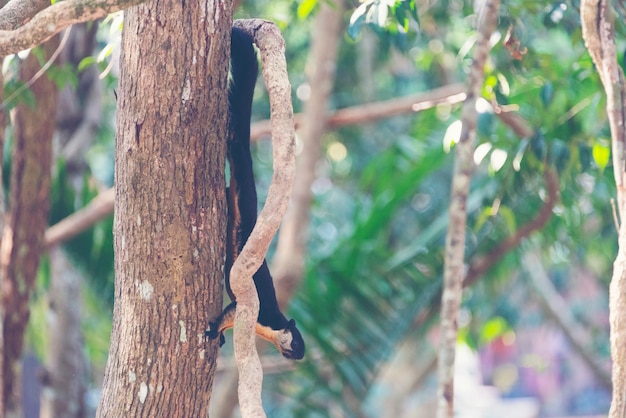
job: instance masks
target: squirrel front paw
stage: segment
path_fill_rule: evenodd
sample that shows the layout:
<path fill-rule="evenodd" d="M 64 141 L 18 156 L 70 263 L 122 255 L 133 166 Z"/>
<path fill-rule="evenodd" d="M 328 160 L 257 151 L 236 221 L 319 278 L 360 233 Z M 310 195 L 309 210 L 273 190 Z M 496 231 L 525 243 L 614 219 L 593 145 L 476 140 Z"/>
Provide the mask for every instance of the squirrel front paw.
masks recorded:
<path fill-rule="evenodd" d="M 220 347 L 224 346 L 225 340 L 223 333 L 219 332 L 219 324 L 216 322 L 212 321 L 209 323 L 209 327 L 205 332 L 205 336 L 212 340 L 218 338 L 219 335 L 220 343 Z"/>

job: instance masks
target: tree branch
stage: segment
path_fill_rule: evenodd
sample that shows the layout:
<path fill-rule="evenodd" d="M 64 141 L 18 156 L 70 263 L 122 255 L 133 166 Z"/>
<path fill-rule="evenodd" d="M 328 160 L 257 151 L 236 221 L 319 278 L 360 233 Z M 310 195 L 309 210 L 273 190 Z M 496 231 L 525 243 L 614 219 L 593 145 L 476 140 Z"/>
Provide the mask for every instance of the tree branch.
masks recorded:
<path fill-rule="evenodd" d="M 231 289 L 237 300 L 234 331 L 235 356 L 240 376 L 239 385 L 239 398 L 242 417 L 265 417 L 261 402 L 262 370 L 255 343 L 255 329 L 259 308 L 259 300 L 252 277 L 262 263 L 271 241 L 279 226 L 287 207 L 295 174 L 295 137 L 291 99 L 291 89 L 287 72 L 284 41 L 277 26 L 271 22 L 258 19 L 253 20 L 235 21 L 234 25 L 244 30 L 252 35 L 260 51 L 262 65 L 262 72 L 270 97 L 270 102 L 273 148 L 273 164 L 274 172 L 265 204 L 258 217 L 257 223 L 238 257 L 232 266 L 230 278 Z"/>
<path fill-rule="evenodd" d="M 481 10 L 476 11 L 479 17 L 478 34 L 467 85 L 467 97 L 463 104 L 462 113 L 462 131 L 458 142 L 455 146 L 455 162 L 451 190 L 448 231 L 446 237 L 444 267 L 444 286 L 441 301 L 441 325 L 438 366 L 437 418 L 452 418 L 454 414 L 454 375 L 455 353 L 457 338 L 457 319 L 461 301 L 463 280 L 465 235 L 467 220 L 467 200 L 474 163 L 473 158 L 477 119 L 476 102 L 479 97 L 484 80 L 484 69 L 486 60 L 490 50 L 490 37 L 496 27 L 500 0 L 487 0 L 482 5 Z"/>
<path fill-rule="evenodd" d="M 97 19 L 112 13 L 141 3 L 146 0 L 65 0 L 57 2 L 38 13 L 27 23 L 14 30 L 0 30 L 0 56 L 4 56 L 28 49 L 44 42 L 57 33 L 73 24 Z"/>
<path fill-rule="evenodd" d="M 520 242 L 534 232 L 544 227 L 552 215 L 552 211 L 558 200 L 559 194 L 559 184 L 558 177 L 553 169 L 546 167 L 544 174 L 547 190 L 547 197 L 545 202 L 535 217 L 530 221 L 518 229 L 515 234 L 505 239 L 496 248 L 485 255 L 475 257 L 465 275 L 463 282 L 464 287 L 470 286 L 503 258 L 509 251 L 518 246 Z"/>
<path fill-rule="evenodd" d="M 46 230 L 45 235 L 45 246 L 48 248 L 54 247 L 67 241 L 84 231 L 113 212 L 115 191 L 113 187 L 101 193 L 92 200 L 88 205 L 60 221 Z"/>
<path fill-rule="evenodd" d="M 14 30 L 28 21 L 37 13 L 50 5 L 50 0 L 10 0 L 5 6 L 0 9 L 0 30 Z"/>
<path fill-rule="evenodd" d="M 617 194 L 617 205 L 621 221 L 618 237 L 619 247 L 610 284 L 609 297 L 609 311 L 611 354 L 613 362 L 613 396 L 609 413 L 610 418 L 626 418 L 626 322 L 624 318 L 626 311 L 626 221 L 626 154 L 626 89 L 623 72 L 618 64 L 615 41 L 614 16 L 609 0 L 582 0 L 581 5 L 581 18 L 583 38 L 602 81 L 607 97 L 607 111 L 612 141 L 612 154 Z"/>
<path fill-rule="evenodd" d="M 12 155 L 10 194 L 11 210 L 3 232 L 0 254 L 2 296 L 1 305 L 6 313 L 3 317 L 3 369 L 0 373 L 3 377 L 3 387 L 4 411 L 0 411 L 0 416 L 17 416 L 21 410 L 21 380 L 19 371 L 25 331 L 30 313 L 29 299 L 32 294 L 40 258 L 43 252 L 43 238 L 48 218 L 52 145 L 52 136 L 55 124 L 55 112 L 58 93 L 55 84 L 46 78 L 41 78 L 31 87 L 36 99 L 36 109 L 21 104 L 14 110 L 14 141 Z M 40 66 L 35 56 L 31 54 L 22 64 L 20 75 L 23 80 L 28 80 L 39 70 Z M 45 44 L 43 48 L 46 56 L 50 56 L 60 41 L 56 38 Z"/>
<path fill-rule="evenodd" d="M 372 123 L 378 120 L 410 113 L 414 113 L 429 109 L 441 104 L 454 104 L 462 102 L 466 97 L 466 88 L 464 84 L 459 83 L 444 86 L 425 92 L 418 93 L 404 97 L 383 101 L 358 105 L 337 110 L 329 113 L 327 123 L 327 130 L 336 129 L 343 126 L 364 123 Z M 514 111 L 493 103 L 494 113 L 502 122 L 510 127 L 516 135 L 523 138 L 532 136 L 533 132 L 532 128 Z M 262 137 L 270 134 L 270 122 L 265 120 L 255 122 L 251 126 L 251 140 L 257 140 Z M 294 116 L 296 130 L 300 129 L 305 115 L 300 113 Z"/>
<path fill-rule="evenodd" d="M 335 129 L 342 126 L 366 122 L 371 123 L 377 120 L 412 112 L 416 112 L 431 108 L 443 103 L 452 104 L 462 102 L 466 96 L 466 89 L 463 83 L 459 83 L 437 88 L 424 93 L 419 93 L 405 97 L 384 101 L 359 105 L 337 110 L 328 116 L 327 129 Z M 251 130 L 251 139 L 255 140 L 262 136 L 270 134 L 270 125 L 268 120 L 252 123 Z M 300 128 L 304 117 L 303 113 L 294 116 L 296 128 Z"/>
<path fill-rule="evenodd" d="M 590 352 L 587 348 L 588 342 L 592 340 L 584 328 L 580 326 L 578 322 L 574 317 L 567 303 L 556 290 L 542 265 L 539 255 L 536 250 L 524 254 L 523 259 L 522 268 L 527 272 L 526 276 L 532 287 L 542 306 L 544 311 L 556 322 L 576 351 L 580 354 L 582 358 L 602 385 L 609 390 L 611 389 L 611 376 L 604 366 L 597 361 L 597 354 Z"/>
<path fill-rule="evenodd" d="M 581 17 L 583 38 L 601 79 L 607 96 L 607 114 L 612 136 L 612 152 L 615 178 L 617 186 L 620 218 L 624 219 L 626 215 L 626 183 L 625 179 L 626 167 L 626 131 L 624 125 L 626 119 L 624 102 L 626 94 L 624 86 L 623 74 L 617 62 L 617 58 L 613 20 L 614 16 L 608 0 L 586 0 L 581 3 Z"/>

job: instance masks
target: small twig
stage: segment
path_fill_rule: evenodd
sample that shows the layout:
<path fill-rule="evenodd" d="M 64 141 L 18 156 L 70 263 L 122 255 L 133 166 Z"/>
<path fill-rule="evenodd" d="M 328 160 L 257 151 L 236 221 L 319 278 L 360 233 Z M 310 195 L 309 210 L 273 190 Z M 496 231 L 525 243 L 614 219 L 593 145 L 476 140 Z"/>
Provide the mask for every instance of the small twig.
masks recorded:
<path fill-rule="evenodd" d="M 612 213 L 615 227 L 617 232 L 619 233 L 620 227 L 620 223 L 618 218 L 618 214 L 616 206 L 615 199 L 611 197 L 610 201 L 612 209 Z"/>
<path fill-rule="evenodd" d="M 492 100 L 492 105 L 495 115 L 504 123 L 509 126 L 516 135 L 521 138 L 530 138 L 534 133 L 534 131 L 527 121 L 522 118 L 516 111 L 519 106 L 503 106 L 499 104 L 494 100 Z"/>
<path fill-rule="evenodd" d="M 17 89 L 6 99 L 0 104 L 0 110 L 5 109 L 8 104 L 20 94 L 25 90 L 29 88 L 49 69 L 63 49 L 69 37 L 71 31 L 70 27 L 64 34 L 57 48 L 50 57 L 47 61 L 33 77 L 24 84 Z"/>

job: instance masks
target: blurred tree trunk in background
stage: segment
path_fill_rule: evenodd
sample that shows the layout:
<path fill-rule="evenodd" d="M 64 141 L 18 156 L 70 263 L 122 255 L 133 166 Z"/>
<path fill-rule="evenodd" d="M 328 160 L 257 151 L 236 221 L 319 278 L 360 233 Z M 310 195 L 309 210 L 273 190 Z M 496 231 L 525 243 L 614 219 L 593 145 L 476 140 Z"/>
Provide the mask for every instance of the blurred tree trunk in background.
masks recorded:
<path fill-rule="evenodd" d="M 59 94 L 59 108 L 60 112 L 57 116 L 57 130 L 58 134 L 55 140 L 55 157 L 60 157 L 66 165 L 70 180 L 77 194 L 81 192 L 85 170 L 87 168 L 86 159 L 87 151 L 95 144 L 103 116 L 103 99 L 102 95 L 103 83 L 99 78 L 99 66 L 90 64 L 78 73 L 78 84 L 75 88 L 68 84 Z M 68 64 L 73 68 L 79 68 L 79 64 L 86 58 L 93 56 L 96 43 L 96 36 L 99 26 L 99 22 L 88 22 L 72 25 L 70 35 L 60 57 L 61 64 Z"/>
<path fill-rule="evenodd" d="M 226 208 L 224 172 L 227 130 L 227 87 L 228 49 L 232 18 L 232 2 L 189 2 L 165 1 L 142 4 L 126 11 L 122 39 L 118 104 L 115 177 L 116 191 L 114 231 L 115 261 L 115 302 L 109 355 L 97 417 L 206 417 L 207 413 L 219 340 L 205 341 L 204 332 L 209 320 L 221 312 L 226 222 Z"/>
<path fill-rule="evenodd" d="M 436 374 L 437 364 L 437 354 L 433 347 L 427 339 L 407 338 L 398 348 L 393 357 L 380 372 L 377 377 L 377 382 L 390 390 L 385 391 L 381 403 L 384 414 L 381 418 L 394 418 L 407 416 L 407 405 L 416 408 L 410 402 L 415 393 L 424 390 L 423 386 L 430 376 Z M 434 416 L 436 412 L 435 390 L 432 390 L 432 395 L 428 397 L 424 405 L 420 405 L 419 412 L 420 416 Z"/>
<path fill-rule="evenodd" d="M 626 249 L 626 129 L 625 103 L 626 89 L 622 68 L 618 65 L 615 41 L 614 11 L 609 0 L 583 0 L 581 4 L 581 17 L 583 38 L 599 74 L 606 94 L 606 106 L 612 141 L 612 154 L 617 196 L 617 208 L 620 220 L 618 240 L 619 248 L 610 285 L 609 302 L 611 352 L 613 363 L 612 379 L 613 385 L 613 397 L 609 414 L 609 418 L 626 418 L 626 320 Z"/>
<path fill-rule="evenodd" d="M 81 287 L 83 279 L 80 274 L 60 248 L 56 248 L 49 251 L 51 270 L 50 286 L 48 291 L 49 297 L 49 308 L 46 317 L 49 332 L 44 376 L 43 381 L 44 386 L 41 398 L 41 409 L 40 418 L 81 418 L 86 416 L 84 401 L 84 397 L 86 385 L 86 366 L 83 348 L 83 341 L 81 329 L 81 308 L 82 302 Z"/>
<path fill-rule="evenodd" d="M 13 120 L 15 134 L 11 161 L 10 210 L 2 238 L 1 258 L 3 321 L 3 379 L 4 417 L 21 417 L 21 361 L 25 329 L 30 315 L 29 300 L 33 290 L 40 259 L 44 249 L 43 240 L 48 221 L 51 162 L 52 136 L 54 132 L 57 101 L 57 89 L 54 83 L 44 76 L 39 78 L 30 88 L 36 101 L 34 109 L 22 103 L 15 109 Z M 32 52 L 22 64 L 20 76 L 26 82 L 34 77 L 42 66 Z M 58 46 L 58 35 L 41 46 L 45 60 L 49 58 Z"/>
<path fill-rule="evenodd" d="M 311 95 L 304 103 L 302 124 L 298 132 L 303 144 L 302 153 L 298 156 L 296 175 L 290 205 L 282 225 L 272 266 L 276 283 L 278 304 L 284 308 L 302 279 L 308 239 L 308 227 L 310 223 L 310 210 L 313 197 L 311 187 L 316 178 L 316 167 L 321 155 L 321 139 L 327 128 L 328 106 L 329 99 L 332 93 L 335 79 L 337 51 L 343 28 L 343 3 L 338 1 L 335 5 L 322 4 L 315 19 L 311 50 L 307 60 L 306 73 Z"/>
<path fill-rule="evenodd" d="M 44 387 L 41 398 L 41 418 L 54 418 L 58 417 L 77 418 L 86 416 L 84 405 L 86 378 L 86 365 L 83 347 L 84 341 L 81 328 L 82 289 L 84 279 L 61 249 L 54 248 L 49 251 L 51 268 L 50 287 L 48 293 L 48 305 L 47 326 L 49 349 L 46 353 Z M 57 162 L 61 158 L 68 172 L 68 177 L 76 196 L 81 196 L 86 167 L 85 159 L 87 150 L 95 141 L 102 114 L 102 84 L 98 77 L 98 66 L 91 65 L 79 72 L 77 88 L 68 84 L 59 94 L 59 101 L 53 161 Z M 93 54 L 98 26 L 97 21 L 73 25 L 59 60 L 61 65 L 70 64 L 72 68 L 78 68 L 80 62 Z"/>

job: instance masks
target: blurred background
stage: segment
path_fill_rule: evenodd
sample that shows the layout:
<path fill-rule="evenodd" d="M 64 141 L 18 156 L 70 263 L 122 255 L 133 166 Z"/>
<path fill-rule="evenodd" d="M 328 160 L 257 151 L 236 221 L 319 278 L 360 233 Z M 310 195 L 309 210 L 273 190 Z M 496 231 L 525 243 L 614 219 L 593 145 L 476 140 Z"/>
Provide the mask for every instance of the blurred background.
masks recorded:
<path fill-rule="evenodd" d="M 295 202 L 280 234 L 285 243 L 273 245 L 268 256 L 275 275 L 279 298 L 305 335 L 308 356 L 301 362 L 284 361 L 273 347 L 260 346 L 265 372 L 264 405 L 270 417 L 434 417 L 439 314 L 445 237 L 454 144 L 460 133 L 460 108 L 476 35 L 477 3 L 440 0 L 346 2 L 247 0 L 238 6 L 237 18 L 259 17 L 275 21 L 283 31 L 295 110 L 299 115 L 297 192 L 309 197 Z M 578 1 L 511 1 L 503 3 L 487 64 L 479 112 L 476 164 L 469 200 L 466 251 L 467 274 L 459 326 L 456 377 L 457 417 L 470 418 L 605 417 L 610 403 L 610 366 L 608 324 L 608 286 L 617 249 L 616 226 L 611 201 L 615 194 L 604 93 L 581 36 Z M 49 253 L 40 269 L 28 332 L 24 369 L 26 417 L 39 417 L 41 390 L 45 390 L 44 364 L 69 368 L 82 386 L 82 416 L 93 416 L 108 352 L 113 296 L 112 213 Z M 118 13 L 102 21 L 74 26 L 61 55 L 62 61 L 47 72 L 62 90 L 58 110 L 50 226 L 78 211 L 113 185 L 117 64 L 123 17 Z M 269 114 L 268 97 L 260 78 L 253 107 L 253 153 L 260 203 L 264 201 L 271 175 L 271 146 L 265 124 Z M 226 333 L 211 401 L 211 417 L 236 417 L 236 371 L 232 354 L 232 333 Z M 57 335 L 64 335 L 76 361 L 70 365 L 51 364 L 50 346 Z M 21 55 L 4 58 L 5 97 L 21 87 L 17 72 Z M 626 50 L 622 9 L 616 25 L 619 56 Z M 11 164 L 10 152 L 4 152 L 4 177 L 7 187 Z M 67 307 L 66 316 L 50 316 L 50 304 Z M 9 127 L 5 149 L 11 146 L 12 131 Z M 17 100 L 30 101 L 27 91 Z"/>

